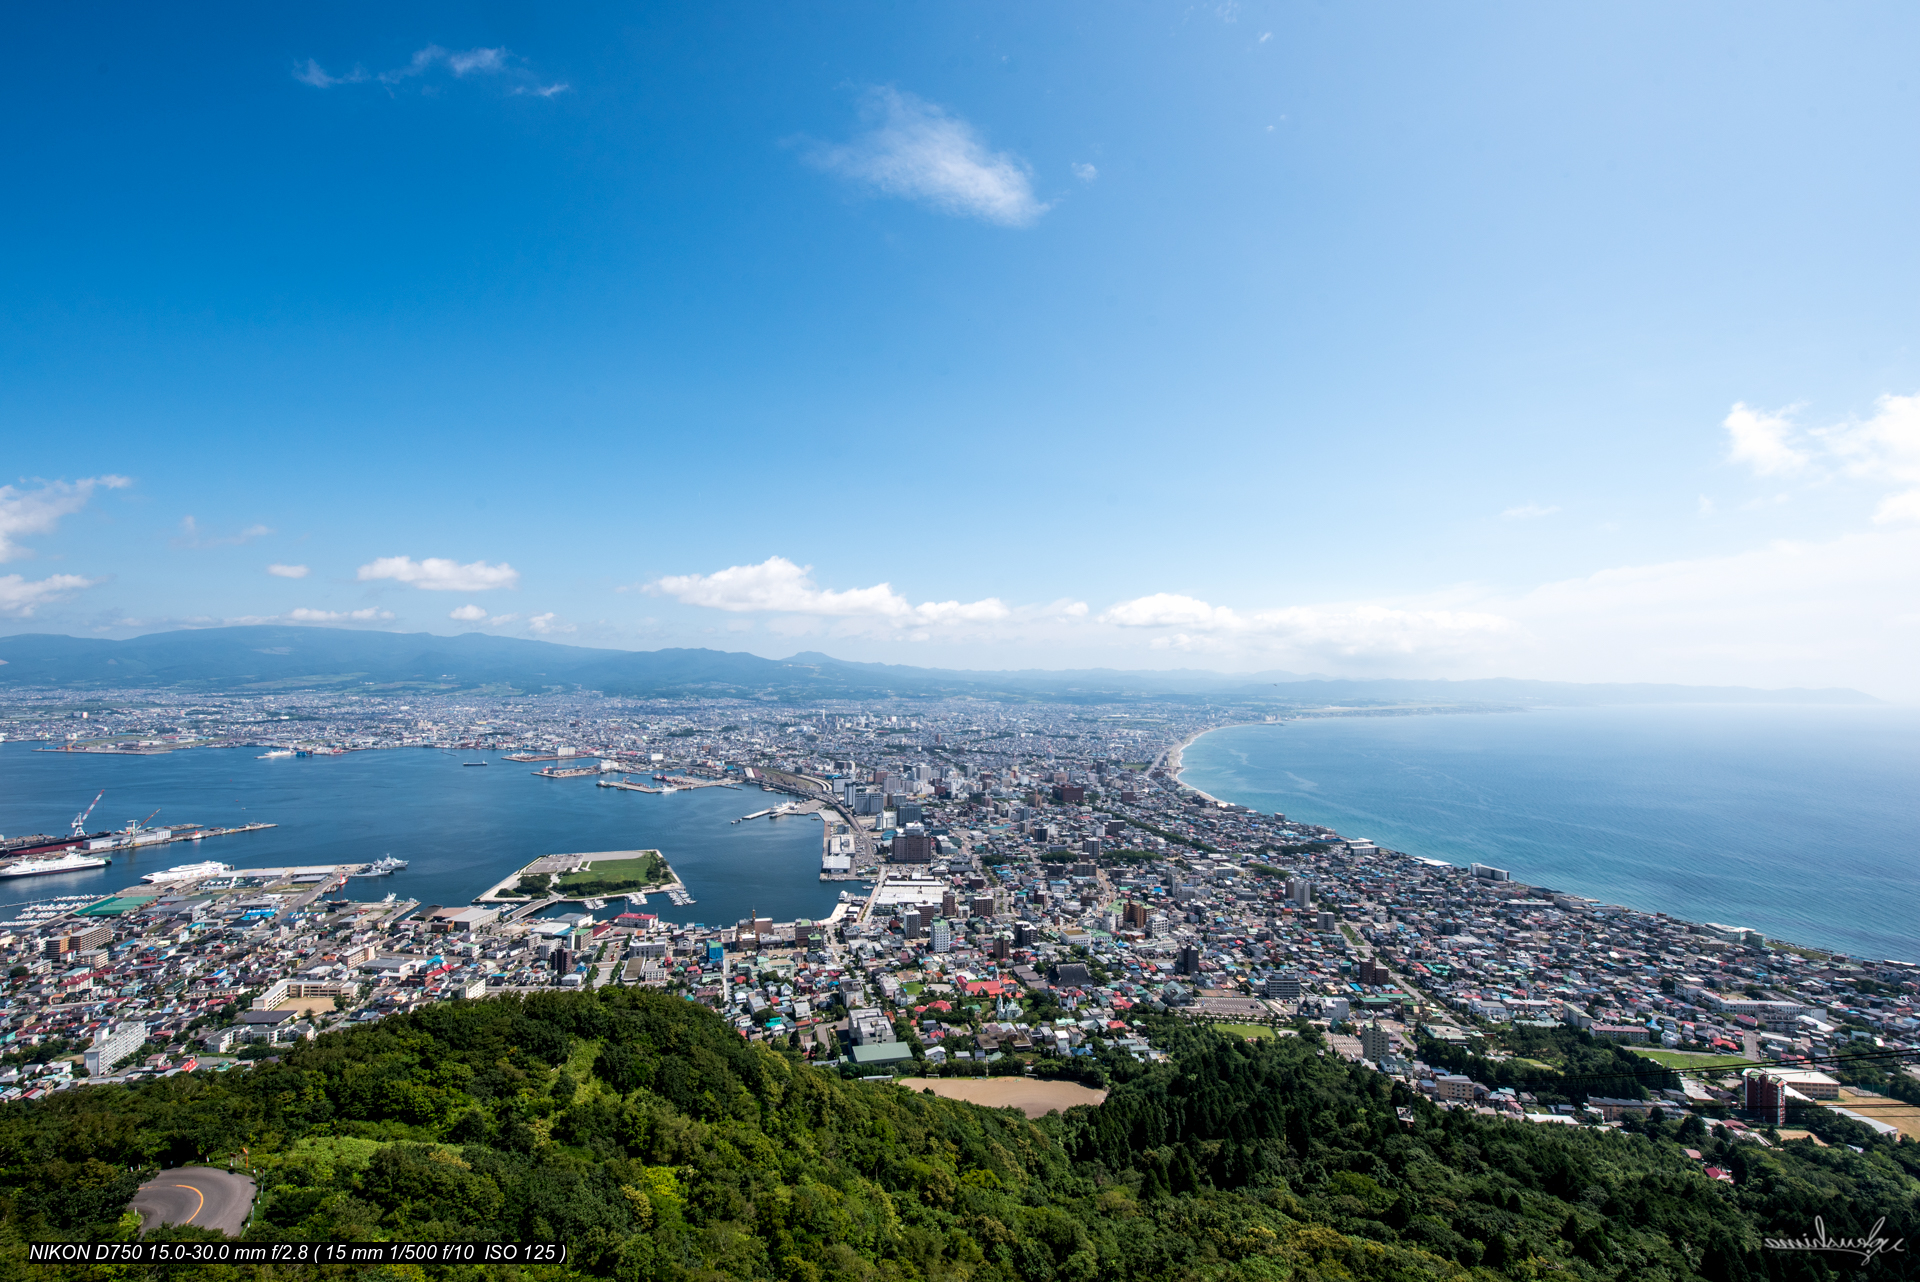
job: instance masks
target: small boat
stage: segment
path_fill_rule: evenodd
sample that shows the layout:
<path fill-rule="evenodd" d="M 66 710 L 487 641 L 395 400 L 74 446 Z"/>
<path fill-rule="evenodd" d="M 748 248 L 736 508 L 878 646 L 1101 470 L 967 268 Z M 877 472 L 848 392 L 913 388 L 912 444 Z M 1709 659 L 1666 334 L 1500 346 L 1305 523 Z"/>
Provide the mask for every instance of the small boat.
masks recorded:
<path fill-rule="evenodd" d="M 589 898 L 584 901 L 584 907 L 591 911 L 597 911 L 606 907 L 608 902 L 604 899 L 598 898 Z"/>
<path fill-rule="evenodd" d="M 491 763 L 485 759 L 477 761 L 466 761 L 461 763 L 462 767 L 486 766 Z"/>
<path fill-rule="evenodd" d="M 398 859 L 389 854 L 367 866 L 366 871 L 357 875 L 368 877 L 386 876 L 409 867 L 408 860 Z"/>

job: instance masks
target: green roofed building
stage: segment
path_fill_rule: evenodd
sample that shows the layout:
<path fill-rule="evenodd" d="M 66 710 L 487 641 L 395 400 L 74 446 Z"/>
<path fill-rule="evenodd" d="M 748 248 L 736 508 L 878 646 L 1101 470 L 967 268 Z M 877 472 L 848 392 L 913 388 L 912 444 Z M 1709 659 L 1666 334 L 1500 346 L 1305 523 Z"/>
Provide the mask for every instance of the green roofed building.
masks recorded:
<path fill-rule="evenodd" d="M 854 1064 L 863 1066 L 895 1063 L 912 1058 L 910 1045 L 902 1042 L 886 1042 L 856 1046 L 851 1049 L 851 1059 Z"/>

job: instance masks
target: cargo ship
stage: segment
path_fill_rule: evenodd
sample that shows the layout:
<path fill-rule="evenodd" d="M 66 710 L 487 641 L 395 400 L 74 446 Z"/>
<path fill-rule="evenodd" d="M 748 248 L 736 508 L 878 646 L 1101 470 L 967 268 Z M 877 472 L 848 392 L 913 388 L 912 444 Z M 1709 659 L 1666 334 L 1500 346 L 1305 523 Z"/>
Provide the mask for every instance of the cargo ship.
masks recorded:
<path fill-rule="evenodd" d="M 18 877 L 62 873 L 104 867 L 111 863 L 111 859 L 70 852 L 42 858 L 23 858 L 0 867 L 0 877 Z"/>

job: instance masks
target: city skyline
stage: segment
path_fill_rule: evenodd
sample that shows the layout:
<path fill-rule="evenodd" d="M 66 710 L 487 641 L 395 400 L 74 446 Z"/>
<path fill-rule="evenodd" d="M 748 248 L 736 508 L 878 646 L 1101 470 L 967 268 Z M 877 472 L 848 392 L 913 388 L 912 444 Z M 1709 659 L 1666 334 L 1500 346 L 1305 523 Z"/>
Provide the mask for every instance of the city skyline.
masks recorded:
<path fill-rule="evenodd" d="M 8 242 L 0 403 L 10 462 L 0 496 L 0 631 L 112 636 L 248 621 L 510 635 L 630 649 L 684 646 L 971 669 L 1096 667 L 1844 687 L 1909 702 L 1920 563 L 1920 367 L 1912 343 L 1914 177 L 1900 166 L 1914 95 L 1899 60 L 1916 19 L 1891 5 L 1818 16 L 1777 9 L 1323 13 L 1234 3 L 1211 9 L 837 9 L 823 16 L 670 6 L 638 17 L 605 7 L 524 16 L 346 7 L 309 15 L 120 13 L 107 28 L 72 10 L 28 16 L 16 36 L 37 54 L 4 91 L 23 122 Z"/>

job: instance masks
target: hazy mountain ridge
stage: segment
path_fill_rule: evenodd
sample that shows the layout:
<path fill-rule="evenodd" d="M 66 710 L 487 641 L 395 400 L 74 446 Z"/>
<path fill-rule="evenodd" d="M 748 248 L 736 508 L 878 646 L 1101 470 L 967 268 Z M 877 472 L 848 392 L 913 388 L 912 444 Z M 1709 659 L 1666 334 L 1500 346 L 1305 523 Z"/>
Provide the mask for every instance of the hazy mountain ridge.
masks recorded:
<path fill-rule="evenodd" d="M 628 652 L 468 633 L 459 636 L 261 625 L 159 633 L 120 641 L 34 633 L 0 637 L 0 687 L 87 690 L 140 687 L 198 688 L 221 692 L 407 685 L 463 689 L 490 686 L 528 691 L 580 687 L 618 695 L 745 695 L 807 700 L 846 697 L 967 695 L 991 699 L 1058 699 L 1079 702 L 1120 702 L 1136 699 L 1229 701 L 1288 705 L 1441 703 L 1523 706 L 1699 702 L 1878 703 L 1859 691 L 1554 682 L 1499 678 L 1470 680 L 1346 679 L 1288 673 L 1224 674 L 1195 670 L 945 670 L 841 660 L 812 651 L 778 661 L 744 653 L 682 648 Z"/>

